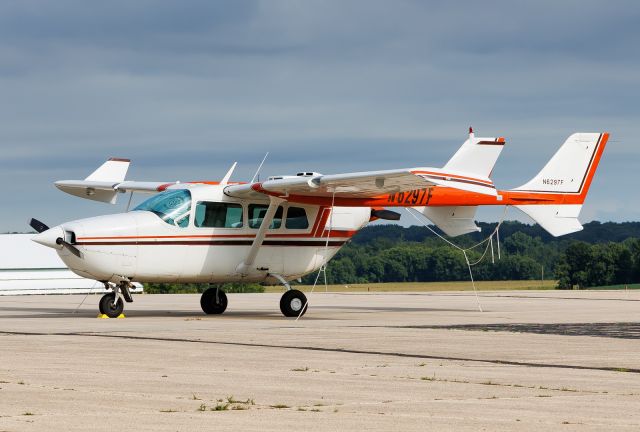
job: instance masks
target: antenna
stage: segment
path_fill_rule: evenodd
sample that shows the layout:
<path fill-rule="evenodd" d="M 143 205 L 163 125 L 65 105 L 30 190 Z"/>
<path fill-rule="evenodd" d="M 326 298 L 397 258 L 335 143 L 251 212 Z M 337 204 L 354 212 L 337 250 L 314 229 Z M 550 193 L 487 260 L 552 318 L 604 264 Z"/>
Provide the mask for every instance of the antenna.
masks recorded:
<path fill-rule="evenodd" d="M 267 152 L 258 167 L 250 183 L 253 183 L 259 175 L 261 169 L 269 154 L 269 152 Z"/>

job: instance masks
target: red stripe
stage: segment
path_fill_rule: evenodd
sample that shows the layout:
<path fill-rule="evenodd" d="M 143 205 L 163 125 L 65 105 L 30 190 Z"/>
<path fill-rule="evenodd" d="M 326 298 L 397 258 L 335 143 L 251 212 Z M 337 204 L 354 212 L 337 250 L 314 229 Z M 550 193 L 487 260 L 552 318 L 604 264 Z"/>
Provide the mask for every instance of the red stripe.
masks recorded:
<path fill-rule="evenodd" d="M 454 174 L 443 173 L 439 172 L 421 171 L 412 171 L 413 174 L 426 174 L 438 176 L 455 178 L 460 179 L 470 180 L 482 183 L 493 186 L 492 182 L 481 179 L 470 177 Z"/>
<path fill-rule="evenodd" d="M 135 241 L 113 242 L 79 242 L 74 244 L 80 246 L 167 246 L 165 245 L 174 246 L 251 246 L 253 241 L 227 241 L 223 240 L 217 241 L 212 241 L 200 240 L 198 241 L 167 241 L 155 242 L 151 241 L 143 242 Z M 325 241 L 315 239 L 310 241 L 294 240 L 266 240 L 262 246 L 286 246 L 309 247 L 319 247 L 327 245 Z M 335 240 L 329 242 L 329 246 L 342 246 L 348 240 Z"/>
<path fill-rule="evenodd" d="M 169 239 L 251 239 L 255 238 L 255 235 L 196 235 L 188 236 L 127 236 L 93 237 L 78 237 L 78 241 L 97 240 L 146 240 Z M 319 236 L 307 234 L 270 234 L 266 236 L 269 238 L 304 238 L 313 239 Z M 358 231 L 354 230 L 332 230 L 331 237 L 352 237 Z"/>

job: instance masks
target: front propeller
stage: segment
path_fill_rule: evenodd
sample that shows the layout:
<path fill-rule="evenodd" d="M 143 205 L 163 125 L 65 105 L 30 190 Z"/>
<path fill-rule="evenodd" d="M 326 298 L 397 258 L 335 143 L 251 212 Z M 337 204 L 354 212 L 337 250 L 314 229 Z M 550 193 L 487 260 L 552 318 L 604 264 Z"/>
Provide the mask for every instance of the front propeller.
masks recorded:
<path fill-rule="evenodd" d="M 61 226 L 50 228 L 42 222 L 32 217 L 29 224 L 38 234 L 34 236 L 32 240 L 40 244 L 57 249 L 61 249 L 65 248 L 79 258 L 82 258 L 82 254 L 77 247 L 65 240 L 65 236 L 66 234 L 64 230 Z"/>
<path fill-rule="evenodd" d="M 36 232 L 41 233 L 45 231 L 49 230 L 49 227 L 44 223 L 34 218 L 32 218 L 29 223 L 29 224 Z"/>
<path fill-rule="evenodd" d="M 62 238 L 59 236 L 56 240 L 56 244 L 61 245 L 66 248 L 72 253 L 79 258 L 82 258 L 82 255 L 79 249 L 78 249 L 73 245 Z"/>

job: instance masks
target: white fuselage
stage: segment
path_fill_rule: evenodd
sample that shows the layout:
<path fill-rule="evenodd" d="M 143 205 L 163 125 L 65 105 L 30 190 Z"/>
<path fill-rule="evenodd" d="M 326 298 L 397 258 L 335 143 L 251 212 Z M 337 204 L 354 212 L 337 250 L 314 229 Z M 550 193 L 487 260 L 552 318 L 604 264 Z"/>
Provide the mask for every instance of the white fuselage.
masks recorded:
<path fill-rule="evenodd" d="M 165 194 L 168 198 L 163 202 L 161 193 L 153 209 L 165 209 L 176 218 L 163 216 L 158 212 L 143 210 L 71 221 L 53 229 L 81 251 L 81 257 L 77 257 L 65 248 L 58 247 L 58 253 L 67 266 L 79 275 L 97 280 L 116 282 L 125 278 L 132 281 L 151 282 L 276 282 L 269 274 L 279 274 L 289 281 L 318 269 L 336 254 L 352 235 L 369 222 L 371 209 L 367 207 L 334 207 L 325 207 L 284 202 L 275 217 L 253 263 L 241 273 L 239 267 L 248 255 L 269 202 L 267 197 L 251 201 L 232 198 L 225 195 L 221 186 L 201 184 L 172 186 Z M 178 195 L 171 199 L 171 191 Z"/>

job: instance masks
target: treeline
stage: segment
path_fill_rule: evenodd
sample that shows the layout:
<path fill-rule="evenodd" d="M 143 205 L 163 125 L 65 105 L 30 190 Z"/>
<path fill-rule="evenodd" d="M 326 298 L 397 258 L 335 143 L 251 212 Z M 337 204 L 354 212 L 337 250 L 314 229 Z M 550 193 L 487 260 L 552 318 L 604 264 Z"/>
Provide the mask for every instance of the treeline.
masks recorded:
<path fill-rule="evenodd" d="M 145 293 L 152 294 L 190 294 L 201 293 L 211 287 L 217 287 L 223 290 L 227 293 L 261 293 L 265 291 L 265 287 L 258 284 L 252 283 L 243 284 L 239 283 L 207 284 L 205 283 L 144 283 L 144 289 Z"/>
<path fill-rule="evenodd" d="M 473 267 L 474 277 L 478 280 L 509 280 L 558 279 L 560 288 L 600 286 L 629 283 L 640 280 L 640 226 L 639 222 L 617 223 L 588 222 L 583 231 L 559 238 L 552 237 L 537 225 L 528 225 L 512 221 L 504 222 L 500 229 L 501 240 L 500 244 L 501 260 L 497 258 L 497 243 L 493 249 L 494 261 L 489 250 L 481 263 Z M 363 229 L 337 255 L 328 265 L 327 276 L 329 283 L 336 284 L 390 282 L 424 282 L 468 280 L 469 275 L 464 256 L 460 251 L 446 244 L 425 227 L 414 226 L 405 228 L 397 225 L 375 225 Z M 468 247 L 486 238 L 497 224 L 478 223 L 482 231 L 451 240 L 462 247 Z M 478 260 L 484 251 L 483 247 L 467 253 L 471 262 Z M 313 282 L 314 275 L 305 277 L 305 282 Z"/>
<path fill-rule="evenodd" d="M 558 280 L 558 287 L 564 289 L 575 287 L 581 288 L 614 285 L 629 284 L 640 281 L 640 239 L 628 239 L 619 243 L 613 243 L 589 244 L 585 242 L 574 242 L 570 244 L 562 255 L 556 267 L 556 276 Z"/>

